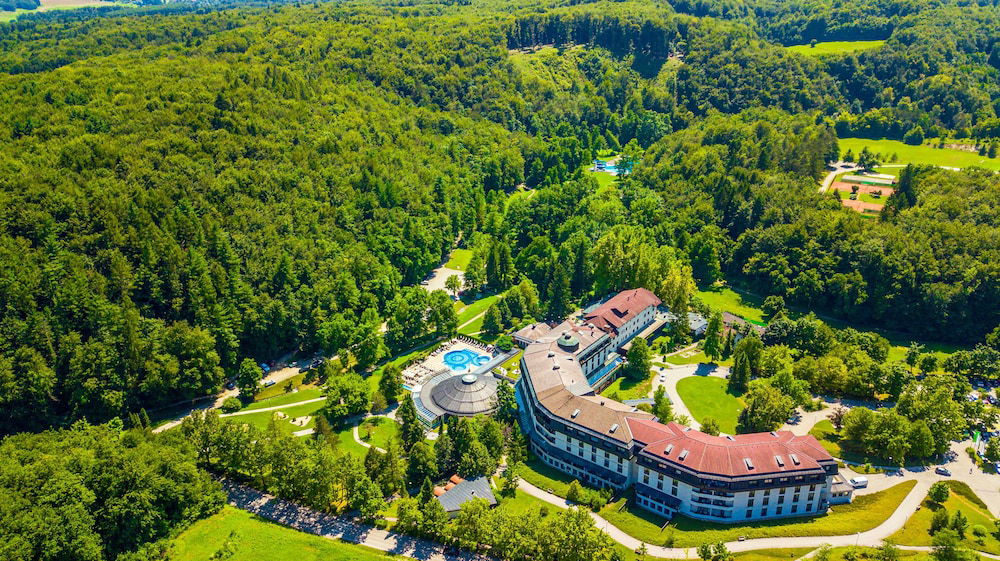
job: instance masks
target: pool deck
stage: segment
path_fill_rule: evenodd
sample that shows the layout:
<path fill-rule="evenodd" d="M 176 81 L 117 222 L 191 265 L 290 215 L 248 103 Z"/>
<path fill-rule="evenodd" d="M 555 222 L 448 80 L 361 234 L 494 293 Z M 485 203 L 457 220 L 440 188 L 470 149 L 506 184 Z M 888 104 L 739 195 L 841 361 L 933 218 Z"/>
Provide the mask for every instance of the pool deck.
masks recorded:
<path fill-rule="evenodd" d="M 411 388 L 415 388 L 421 385 L 434 376 L 446 370 L 455 373 L 466 373 L 475 370 L 480 364 L 464 370 L 454 370 L 444 362 L 444 357 L 447 352 L 466 350 L 489 358 L 492 354 L 483 346 L 460 338 L 456 338 L 450 342 L 446 343 L 437 349 L 423 361 L 404 370 L 403 375 L 405 385 Z"/>

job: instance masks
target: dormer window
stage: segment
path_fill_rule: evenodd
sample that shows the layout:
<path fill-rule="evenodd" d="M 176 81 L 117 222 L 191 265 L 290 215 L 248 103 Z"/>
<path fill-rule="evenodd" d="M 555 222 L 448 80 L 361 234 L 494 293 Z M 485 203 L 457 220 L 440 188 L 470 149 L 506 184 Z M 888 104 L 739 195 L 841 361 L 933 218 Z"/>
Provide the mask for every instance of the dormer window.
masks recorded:
<path fill-rule="evenodd" d="M 754 466 L 751 459 L 749 457 L 745 457 L 744 460 L 747 469 L 749 470 L 753 470 Z"/>
<path fill-rule="evenodd" d="M 781 455 L 776 455 L 774 456 L 777 466 L 780 467 L 784 467 L 785 464 L 783 459 Z"/>

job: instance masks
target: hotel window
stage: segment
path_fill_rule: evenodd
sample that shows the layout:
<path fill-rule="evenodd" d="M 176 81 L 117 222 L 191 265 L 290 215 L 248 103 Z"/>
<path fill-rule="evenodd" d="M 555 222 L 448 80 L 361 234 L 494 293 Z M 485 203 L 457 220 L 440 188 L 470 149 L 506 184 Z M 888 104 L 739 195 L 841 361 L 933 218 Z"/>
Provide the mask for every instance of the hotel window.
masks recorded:
<path fill-rule="evenodd" d="M 776 515 L 781 515 L 782 513 L 782 507 L 778 506 L 776 510 Z"/>
<path fill-rule="evenodd" d="M 752 510 L 747 510 L 746 513 L 745 517 L 747 518 L 751 518 L 752 516 Z"/>
<path fill-rule="evenodd" d="M 814 491 L 816 486 L 817 485 L 813 484 L 809 486 L 809 491 Z"/>
<path fill-rule="evenodd" d="M 791 512 L 793 514 L 797 513 L 798 509 L 798 505 L 792 505 Z"/>
<path fill-rule="evenodd" d="M 662 479 L 661 479 L 657 481 L 657 489 L 662 490 L 663 490 L 663 483 Z"/>
<path fill-rule="evenodd" d="M 769 505 L 769 498 L 767 497 L 765 497 L 762 504 L 765 506 Z"/>
<path fill-rule="evenodd" d="M 813 501 L 815 497 L 815 493 L 810 493 L 807 500 L 810 502 L 812 502 Z"/>
<path fill-rule="evenodd" d="M 809 502 L 806 506 L 806 510 L 807 512 L 811 512 L 813 508 L 813 505 L 810 503 Z"/>
<path fill-rule="evenodd" d="M 760 517 L 761 516 L 767 516 L 768 512 L 768 510 L 767 508 L 763 508 L 761 511 Z"/>
<path fill-rule="evenodd" d="M 750 491 L 749 493 L 749 497 L 754 497 L 755 495 L 755 491 Z"/>
<path fill-rule="evenodd" d="M 643 483 L 647 485 L 649 484 L 649 475 L 647 470 L 643 475 Z"/>
<path fill-rule="evenodd" d="M 795 494 L 793 498 L 793 502 L 797 502 L 800 500 L 800 496 L 799 494 Z"/>
<path fill-rule="evenodd" d="M 747 506 L 750 507 L 754 506 L 754 499 L 749 499 L 747 503 Z"/>
<path fill-rule="evenodd" d="M 778 504 L 783 504 L 785 499 L 785 497 L 783 496 L 779 496 L 778 499 Z"/>

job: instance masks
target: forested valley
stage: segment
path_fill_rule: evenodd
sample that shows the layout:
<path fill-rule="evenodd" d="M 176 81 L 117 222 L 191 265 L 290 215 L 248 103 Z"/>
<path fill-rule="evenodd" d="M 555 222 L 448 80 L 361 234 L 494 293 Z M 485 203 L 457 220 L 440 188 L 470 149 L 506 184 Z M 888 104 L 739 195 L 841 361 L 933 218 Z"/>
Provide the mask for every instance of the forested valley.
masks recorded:
<path fill-rule="evenodd" d="M 828 162 L 841 159 L 838 137 L 958 137 L 994 141 L 1000 137 L 1000 8 L 983 1 L 822 3 L 761 0 L 566 3 L 540 2 L 351 2 L 108 10 L 99 14 L 41 14 L 0 25 L 0 434 L 51 431 L 7 439 L 4 448 L 111 449 L 123 440 L 128 458 L 100 457 L 117 465 L 155 462 L 160 448 L 175 450 L 180 471 L 150 465 L 164 477 L 146 498 L 163 517 L 139 522 L 128 541 L 108 530 L 116 520 L 97 517 L 86 555 L 40 557 L 39 542 L 0 545 L 0 558 L 124 559 L 222 502 L 190 442 L 124 431 L 119 424 L 131 414 L 216 393 L 247 358 L 259 363 L 294 349 L 355 357 L 358 374 L 437 331 L 425 316 L 429 297 L 414 287 L 458 245 L 477 248 L 465 282 L 474 291 L 535 293 L 537 318 L 558 318 L 588 298 L 639 285 L 652 289 L 672 308 L 687 309 L 696 288 L 723 280 L 850 323 L 974 347 L 1000 323 L 1000 177 L 983 169 L 907 168 L 904 190 L 877 219 L 862 217 L 816 189 Z M 46 457 L 36 461 L 72 484 L 74 508 L 115 500 L 90 467 Z M 820 59 L 789 52 L 785 45 L 846 38 L 886 40 L 881 48 Z M 619 152 L 630 173 L 603 187 L 583 169 L 604 149 Z M 24 459 L 11 452 L 0 459 L 0 487 L 21 490 Z M 29 500 L 44 502 L 60 490 L 45 488 Z M 4 505 L 0 520 L 15 520 L 17 508 Z"/>

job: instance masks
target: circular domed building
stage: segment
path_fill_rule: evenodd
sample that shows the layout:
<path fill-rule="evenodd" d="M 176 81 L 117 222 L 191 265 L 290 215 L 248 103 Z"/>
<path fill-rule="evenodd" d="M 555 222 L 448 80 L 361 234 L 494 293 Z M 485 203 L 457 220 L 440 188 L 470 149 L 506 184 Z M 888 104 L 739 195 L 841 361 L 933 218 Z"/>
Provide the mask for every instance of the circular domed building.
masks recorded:
<path fill-rule="evenodd" d="M 484 413 L 492 413 L 496 408 L 497 381 L 492 375 L 484 374 L 466 374 L 459 376 L 452 376 L 445 379 L 432 388 L 430 392 L 432 402 L 448 414 L 459 416 L 471 416 Z"/>
<path fill-rule="evenodd" d="M 436 376 L 423 385 L 413 396 L 419 415 L 432 426 L 436 425 L 438 420 L 445 415 L 458 416 L 474 416 L 480 414 L 489 414 L 495 412 L 497 408 L 496 397 L 498 385 L 498 380 L 488 373 L 449 374 Z"/>

